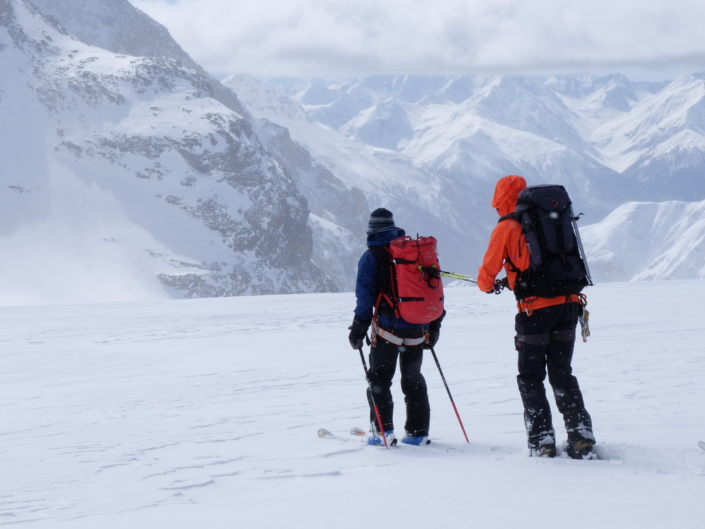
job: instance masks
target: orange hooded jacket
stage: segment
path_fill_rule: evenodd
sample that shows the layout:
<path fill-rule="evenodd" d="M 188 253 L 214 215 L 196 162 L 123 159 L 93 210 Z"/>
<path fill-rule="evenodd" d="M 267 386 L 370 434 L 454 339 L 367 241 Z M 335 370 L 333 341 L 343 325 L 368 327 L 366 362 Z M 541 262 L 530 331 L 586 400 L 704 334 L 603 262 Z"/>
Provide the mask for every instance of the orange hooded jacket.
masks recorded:
<path fill-rule="evenodd" d="M 485 292 L 489 292 L 493 290 L 495 278 L 504 266 L 510 287 L 513 291 L 517 274 L 512 269 L 511 263 L 519 270 L 526 270 L 530 265 L 530 254 L 519 222 L 510 219 L 497 224 L 491 235 L 488 247 L 478 274 L 478 287 Z M 500 217 L 514 212 L 519 193 L 527 187 L 525 179 L 521 176 L 511 175 L 502 178 L 498 181 L 492 201 L 492 207 L 496 209 Z M 519 311 L 531 311 L 568 302 L 578 301 L 578 297 L 574 295 L 555 298 L 530 297 L 517 303 Z"/>

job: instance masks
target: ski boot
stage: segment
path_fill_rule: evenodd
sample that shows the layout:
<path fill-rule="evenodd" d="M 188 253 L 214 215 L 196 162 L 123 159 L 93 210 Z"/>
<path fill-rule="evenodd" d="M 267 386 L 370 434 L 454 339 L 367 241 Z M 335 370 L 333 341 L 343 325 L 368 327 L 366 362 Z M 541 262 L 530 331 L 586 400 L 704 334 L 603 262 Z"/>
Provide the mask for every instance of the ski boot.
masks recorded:
<path fill-rule="evenodd" d="M 405 444 L 417 446 L 424 446 L 429 444 L 432 442 L 428 436 L 418 436 L 414 437 L 409 435 L 407 431 L 406 436 L 402 438 L 401 442 Z"/>
<path fill-rule="evenodd" d="M 382 439 L 381 432 L 374 432 L 367 440 L 367 444 L 373 446 L 384 446 L 384 440 Z M 397 439 L 395 435 L 393 430 L 385 432 L 385 436 L 387 441 L 387 446 L 391 447 L 397 445 Z"/>
<path fill-rule="evenodd" d="M 573 459 L 584 460 L 595 460 L 599 459 L 593 449 L 594 441 L 586 439 L 582 439 L 577 441 L 569 441 L 565 449 L 566 454 Z"/>
<path fill-rule="evenodd" d="M 530 448 L 530 453 L 531 457 L 535 457 L 554 458 L 556 455 L 556 444 L 545 444 L 539 446 L 535 448 Z"/>

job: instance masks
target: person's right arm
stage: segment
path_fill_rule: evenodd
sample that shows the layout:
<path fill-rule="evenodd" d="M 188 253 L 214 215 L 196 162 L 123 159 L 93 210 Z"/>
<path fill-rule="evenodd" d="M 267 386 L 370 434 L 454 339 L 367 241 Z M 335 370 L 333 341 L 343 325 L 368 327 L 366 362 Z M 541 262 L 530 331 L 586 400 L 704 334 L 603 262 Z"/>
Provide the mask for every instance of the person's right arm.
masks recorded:
<path fill-rule="evenodd" d="M 366 251 L 361 258 L 358 264 L 358 269 L 356 285 L 356 295 L 357 301 L 354 318 L 350 327 L 349 340 L 350 344 L 353 349 L 361 349 L 368 329 L 371 323 L 375 302 L 376 304 L 377 290 L 376 278 L 377 272 L 377 262 L 372 252 Z"/>
<path fill-rule="evenodd" d="M 479 269 L 478 274 L 478 287 L 484 292 L 490 292 L 494 289 L 495 279 L 501 270 L 504 262 L 507 256 L 506 247 L 508 232 L 508 222 L 501 222 L 496 226 L 491 235 L 487 250 L 484 256 L 482 265 Z"/>
<path fill-rule="evenodd" d="M 354 312 L 359 320 L 366 322 L 371 321 L 375 304 L 377 299 L 377 261 L 372 252 L 366 251 L 362 256 L 358 264 L 358 269 L 355 293 L 356 292 L 357 304 Z"/>

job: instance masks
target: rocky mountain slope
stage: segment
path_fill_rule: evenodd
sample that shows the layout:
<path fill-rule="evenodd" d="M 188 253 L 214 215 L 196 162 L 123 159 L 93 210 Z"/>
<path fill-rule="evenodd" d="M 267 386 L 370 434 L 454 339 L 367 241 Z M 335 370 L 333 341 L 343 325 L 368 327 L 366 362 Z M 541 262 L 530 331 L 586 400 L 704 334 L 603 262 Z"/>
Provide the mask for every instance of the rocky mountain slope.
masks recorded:
<path fill-rule="evenodd" d="M 26 0 L 0 0 L 0 158 L 3 162 L 0 216 L 0 246 L 5 256 L 0 286 L 10 302 L 65 300 L 120 299 L 157 295 L 199 296 L 278 293 L 335 290 L 335 285 L 312 261 L 313 243 L 307 202 L 291 176 L 264 145 L 235 96 L 201 72 L 165 55 L 135 56 L 110 51 L 81 42 L 64 28 L 56 11 L 47 16 Z M 92 3 L 98 10 L 130 7 L 127 1 Z M 223 104 L 214 87 L 230 95 L 228 105 Z M 46 2 L 46 6 L 56 8 L 64 3 Z"/>
<path fill-rule="evenodd" d="M 360 142 L 314 120 L 298 103 L 266 83 L 247 75 L 231 75 L 222 82 L 236 93 L 246 108 L 270 128 L 273 122 L 286 129 L 286 136 L 310 154 L 320 174 L 304 171 L 301 190 L 307 198 L 314 216 L 323 219 L 331 228 L 330 247 L 318 246 L 332 256 L 330 268 L 336 267 L 342 277 L 353 279 L 358 257 L 363 246 L 369 209 L 385 206 L 394 212 L 397 224 L 405 228 L 410 235 L 422 234 L 438 236 L 443 266 L 450 269 L 474 267 L 485 242 L 485 238 L 496 217 L 489 205 L 489 198 L 476 190 L 473 181 L 457 182 L 448 176 L 416 163 L 407 155 Z M 353 243 L 347 261 L 339 256 L 349 242 Z M 281 152 L 274 142 L 268 142 L 272 152 Z M 318 232 L 314 228 L 314 242 Z M 322 257 L 315 262 L 325 262 Z M 346 287 L 353 288 L 352 281 Z M 292 168 L 292 174 L 299 172 Z"/>

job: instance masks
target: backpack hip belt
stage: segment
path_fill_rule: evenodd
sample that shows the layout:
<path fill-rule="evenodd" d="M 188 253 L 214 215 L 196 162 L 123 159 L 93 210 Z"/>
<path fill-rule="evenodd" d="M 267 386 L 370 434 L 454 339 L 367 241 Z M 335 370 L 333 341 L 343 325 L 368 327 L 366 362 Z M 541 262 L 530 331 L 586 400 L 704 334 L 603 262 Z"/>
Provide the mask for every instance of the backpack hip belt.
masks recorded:
<path fill-rule="evenodd" d="M 422 337 L 418 338 L 402 338 L 395 335 L 378 327 L 376 329 L 376 335 L 384 339 L 389 342 L 399 346 L 403 345 L 414 346 L 419 345 L 427 341 L 427 336 L 426 332 Z"/>
<path fill-rule="evenodd" d="M 538 296 L 531 296 L 517 301 L 517 307 L 519 312 L 525 312 L 528 316 L 532 316 L 534 311 L 533 304 L 536 301 L 541 298 Z M 580 296 L 585 296 L 582 294 L 576 295 L 560 296 L 556 297 L 563 297 L 563 301 L 559 303 L 555 303 L 555 305 L 573 303 L 580 302 Z M 552 297 L 547 299 L 553 299 Z"/>

